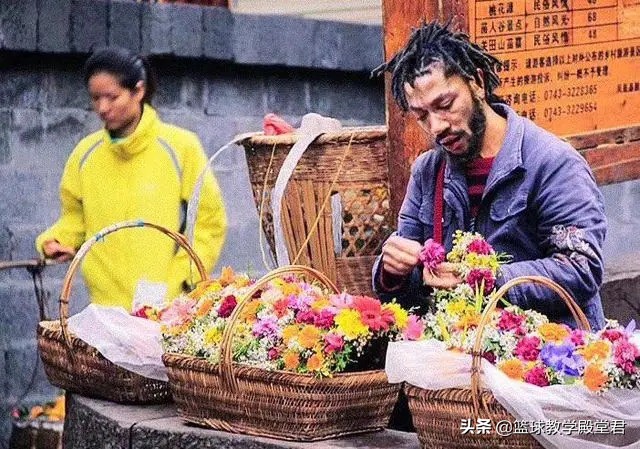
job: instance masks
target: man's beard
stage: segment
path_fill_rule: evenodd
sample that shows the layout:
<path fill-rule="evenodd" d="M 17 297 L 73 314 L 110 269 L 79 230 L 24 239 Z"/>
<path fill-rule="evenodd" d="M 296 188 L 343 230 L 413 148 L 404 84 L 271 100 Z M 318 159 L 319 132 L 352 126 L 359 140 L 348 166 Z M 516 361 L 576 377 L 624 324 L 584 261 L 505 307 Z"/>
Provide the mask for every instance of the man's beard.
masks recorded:
<path fill-rule="evenodd" d="M 482 145 L 486 129 L 486 116 L 482 105 L 482 101 L 473 95 L 473 108 L 471 117 L 468 124 L 471 133 L 466 153 L 459 155 L 448 153 L 451 161 L 456 164 L 466 165 L 478 158 L 482 149 Z"/>

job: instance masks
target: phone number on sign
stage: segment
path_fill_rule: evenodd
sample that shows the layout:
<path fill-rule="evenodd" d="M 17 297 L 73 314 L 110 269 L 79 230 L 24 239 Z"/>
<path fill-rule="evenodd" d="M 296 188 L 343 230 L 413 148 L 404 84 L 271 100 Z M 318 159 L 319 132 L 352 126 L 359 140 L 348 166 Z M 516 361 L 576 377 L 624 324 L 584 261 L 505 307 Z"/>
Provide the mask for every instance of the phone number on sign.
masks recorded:
<path fill-rule="evenodd" d="M 503 420 L 494 422 L 489 419 L 480 419 L 475 420 L 471 419 L 462 419 L 460 428 L 461 434 L 490 434 L 494 433 L 501 436 L 508 436 L 516 434 L 527 434 L 536 435 L 545 434 L 549 435 L 562 434 L 566 435 L 579 434 L 625 434 L 625 420 L 591 420 L 585 419 L 560 421 L 562 420 L 513 420 L 515 421 Z"/>
<path fill-rule="evenodd" d="M 586 102 L 584 103 L 580 103 L 561 106 L 557 106 L 545 108 L 543 112 L 543 116 L 547 121 L 551 121 L 557 118 L 564 116 L 577 115 L 587 113 L 591 113 L 597 111 L 597 103 L 593 102 Z"/>

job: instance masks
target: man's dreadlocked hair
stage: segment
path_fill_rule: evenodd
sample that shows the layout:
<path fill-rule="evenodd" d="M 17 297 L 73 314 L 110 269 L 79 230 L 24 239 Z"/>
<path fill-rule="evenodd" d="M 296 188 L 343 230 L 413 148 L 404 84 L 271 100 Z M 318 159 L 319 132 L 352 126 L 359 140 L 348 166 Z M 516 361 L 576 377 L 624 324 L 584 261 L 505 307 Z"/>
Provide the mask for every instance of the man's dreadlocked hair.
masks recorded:
<path fill-rule="evenodd" d="M 392 93 L 396 101 L 403 110 L 408 111 L 408 104 L 403 84 L 408 83 L 413 87 L 415 79 L 426 73 L 432 63 L 439 61 L 444 64 L 444 74 L 448 77 L 455 74 L 469 80 L 475 80 L 477 84 L 483 83 L 488 103 L 503 102 L 501 98 L 493 92 L 500 84 L 500 80 L 495 71 L 495 67 L 502 65 L 499 60 L 485 51 L 478 45 L 469 41 L 469 37 L 465 34 L 449 31 L 450 21 L 441 26 L 437 21 L 429 23 L 424 22 L 420 28 L 414 29 L 407 45 L 388 62 L 381 65 L 372 71 L 372 76 L 378 76 L 386 71 L 392 73 Z M 481 69 L 483 74 L 481 81 L 476 69 Z"/>

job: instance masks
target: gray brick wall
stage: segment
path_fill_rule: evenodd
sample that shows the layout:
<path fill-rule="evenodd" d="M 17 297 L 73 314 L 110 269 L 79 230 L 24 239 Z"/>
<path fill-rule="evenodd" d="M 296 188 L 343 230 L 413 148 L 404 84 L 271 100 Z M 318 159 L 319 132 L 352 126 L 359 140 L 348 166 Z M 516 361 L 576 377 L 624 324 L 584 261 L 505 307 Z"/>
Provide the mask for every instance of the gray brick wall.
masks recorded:
<path fill-rule="evenodd" d="M 154 104 L 164 120 L 197 132 L 209 156 L 238 133 L 260 130 L 265 112 L 276 112 L 297 126 L 304 113 L 317 112 L 338 118 L 346 125 L 384 124 L 383 81 L 368 79 L 368 71 L 381 61 L 381 40 L 372 40 L 354 56 L 342 52 L 354 49 L 347 42 L 352 39 L 366 40 L 380 32 L 379 28 L 323 23 L 292 18 L 264 18 L 232 15 L 227 9 L 141 4 L 125 1 L 37 0 L 0 2 L 0 180 L 0 260 L 13 260 L 35 257 L 33 242 L 36 235 L 59 216 L 58 184 L 66 158 L 80 137 L 100 128 L 100 122 L 90 109 L 80 68 L 90 50 L 106 43 L 123 45 L 150 55 L 158 76 L 159 88 Z M 52 397 L 57 390 L 48 384 L 36 351 L 35 329 L 39 318 L 31 278 L 26 269 L 0 271 L 0 408 L 0 448 L 8 442 L 10 425 L 7 418 L 10 407 L 19 401 L 27 404 Z M 242 270 L 263 271 L 258 243 L 258 220 L 249 183 L 246 160 L 242 147 L 233 147 L 217 159 L 214 169 L 228 207 L 229 233 L 218 267 L 228 264 Z M 58 317 L 57 301 L 66 266 L 46 268 L 44 283 L 48 291 L 47 312 L 51 317 Z M 81 310 L 88 302 L 81 278 L 75 280 L 71 297 L 72 312 Z M 286 39 L 277 34 L 288 29 Z"/>

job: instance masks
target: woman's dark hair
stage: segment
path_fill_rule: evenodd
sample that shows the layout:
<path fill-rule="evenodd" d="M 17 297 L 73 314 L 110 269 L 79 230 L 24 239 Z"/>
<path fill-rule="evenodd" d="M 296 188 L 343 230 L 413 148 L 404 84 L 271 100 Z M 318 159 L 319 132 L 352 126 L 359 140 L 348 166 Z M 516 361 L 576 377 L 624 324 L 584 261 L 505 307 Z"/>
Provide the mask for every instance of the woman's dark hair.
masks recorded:
<path fill-rule="evenodd" d="M 381 65 L 372 71 L 372 76 L 378 76 L 386 71 L 392 73 L 391 89 L 395 100 L 404 111 L 408 110 L 408 103 L 405 95 L 404 84 L 409 83 L 412 87 L 416 78 L 424 74 L 433 62 L 441 62 L 444 66 L 444 72 L 447 77 L 456 74 L 467 80 L 475 80 L 478 84 L 483 85 L 488 103 L 503 102 L 493 91 L 501 84 L 495 68 L 501 65 L 500 61 L 476 44 L 471 42 L 466 34 L 454 32 L 449 29 L 450 21 L 442 25 L 436 21 L 428 23 L 424 22 L 421 27 L 414 29 L 408 42 L 390 61 Z M 479 78 L 477 69 L 482 69 L 483 79 Z"/>
<path fill-rule="evenodd" d="M 108 47 L 96 51 L 89 57 L 84 66 L 84 80 L 87 85 L 90 78 L 96 73 L 105 72 L 115 76 L 118 80 L 121 86 L 130 90 L 134 90 L 139 81 L 143 81 L 145 86 L 145 95 L 142 102 L 150 104 L 152 98 L 156 88 L 155 76 L 149 63 L 144 57 L 136 54 L 127 49 L 118 47 Z"/>

